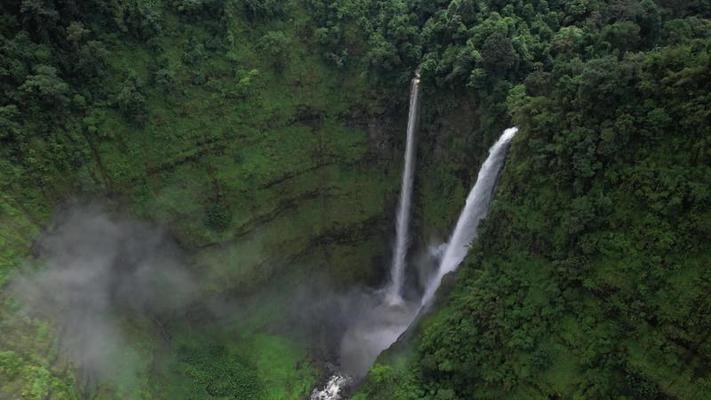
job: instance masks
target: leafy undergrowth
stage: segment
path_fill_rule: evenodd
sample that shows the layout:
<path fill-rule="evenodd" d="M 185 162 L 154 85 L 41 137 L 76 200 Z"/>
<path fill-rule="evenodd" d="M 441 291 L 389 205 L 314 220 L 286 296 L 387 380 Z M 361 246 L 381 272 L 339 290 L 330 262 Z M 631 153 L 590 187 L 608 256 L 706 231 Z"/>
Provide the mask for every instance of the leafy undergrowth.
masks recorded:
<path fill-rule="evenodd" d="M 209 323 L 193 324 L 179 324 L 174 327 L 175 334 L 168 345 L 155 359 L 156 372 L 150 380 L 155 388 L 152 392 L 153 398 L 178 399 L 206 398 L 225 399 L 244 398 L 265 400 L 300 399 L 307 395 L 315 383 L 318 372 L 312 364 L 308 352 L 309 342 L 295 332 L 285 333 L 278 332 L 273 329 L 288 318 L 283 302 L 290 298 L 286 291 L 274 290 L 282 295 L 262 296 L 229 311 L 228 315 Z"/>
<path fill-rule="evenodd" d="M 224 332 L 218 338 L 202 332 L 198 335 L 182 335 L 176 338 L 171 359 L 167 361 L 164 374 L 159 373 L 157 377 L 161 377 L 155 387 L 155 398 L 178 399 L 257 399 L 270 400 L 303 398 L 309 391 L 315 382 L 315 371 L 305 360 L 306 353 L 304 348 L 297 343 L 282 337 L 263 334 L 226 337 Z"/>

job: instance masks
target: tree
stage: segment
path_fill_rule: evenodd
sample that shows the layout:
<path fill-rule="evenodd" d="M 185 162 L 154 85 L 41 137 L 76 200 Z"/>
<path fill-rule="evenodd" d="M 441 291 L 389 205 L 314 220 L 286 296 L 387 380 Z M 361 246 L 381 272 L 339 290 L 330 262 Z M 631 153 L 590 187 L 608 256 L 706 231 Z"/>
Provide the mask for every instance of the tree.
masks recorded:
<path fill-rule="evenodd" d="M 146 113 L 145 104 L 145 98 L 141 91 L 142 86 L 139 79 L 135 73 L 131 73 L 128 78 L 124 81 L 123 85 L 116 98 L 116 103 L 124 116 L 134 122 L 142 123 Z"/>
<path fill-rule="evenodd" d="M 151 3 L 138 2 L 129 4 L 123 18 L 124 25 L 127 31 L 137 39 L 145 41 L 155 36 L 161 31 L 160 18 L 160 14 L 156 6 Z"/>
<path fill-rule="evenodd" d="M 217 199 L 210 202 L 207 206 L 205 212 L 205 224 L 210 228 L 216 231 L 224 231 L 231 224 L 232 213 L 229 206 L 223 198 L 219 197 Z"/>
<path fill-rule="evenodd" d="M 76 56 L 76 62 L 70 66 L 70 70 L 75 74 L 76 78 L 89 79 L 100 77 L 106 68 L 106 61 L 109 55 L 109 52 L 103 42 L 95 40 L 90 40 L 81 46 Z"/>
<path fill-rule="evenodd" d="M 283 3 L 281 0 L 244 0 L 243 5 L 244 3 L 245 10 L 248 16 L 252 21 L 260 18 L 272 18 L 282 14 L 284 12 Z"/>
<path fill-rule="evenodd" d="M 493 73 L 501 75 L 505 75 L 508 70 L 514 66 L 517 60 L 517 56 L 512 45 L 511 39 L 501 33 L 496 32 L 487 37 L 482 47 L 481 52 L 482 63 L 486 69 Z"/>
<path fill-rule="evenodd" d="M 269 55 L 269 59 L 276 70 L 281 71 L 285 66 L 286 61 L 288 57 L 288 50 L 291 42 L 288 36 L 283 31 L 268 31 L 259 41 L 258 47 Z"/>
<path fill-rule="evenodd" d="M 0 143 L 4 140 L 16 140 L 21 133 L 20 124 L 17 122 L 20 117 L 20 113 L 17 106 L 13 104 L 4 106 L 0 106 Z"/>
<path fill-rule="evenodd" d="M 57 74 L 57 69 L 51 66 L 45 65 L 38 65 L 35 69 L 34 74 L 29 75 L 23 84 L 18 88 L 23 97 L 26 105 L 30 105 L 34 102 L 48 108 L 61 108 L 68 104 L 70 90 L 69 85 L 60 78 Z"/>
<path fill-rule="evenodd" d="M 611 48 L 619 50 L 621 55 L 628 51 L 639 49 L 640 41 L 640 27 L 632 21 L 622 21 L 605 26 L 601 33 L 601 40 L 609 44 Z"/>
<path fill-rule="evenodd" d="M 83 40 L 90 32 L 88 29 L 86 29 L 82 23 L 77 21 L 72 21 L 66 29 L 66 34 L 67 40 L 71 43 L 77 48 Z"/>
<path fill-rule="evenodd" d="M 54 29 L 60 16 L 54 6 L 53 1 L 49 0 L 22 0 L 20 10 L 23 26 L 36 37 L 48 42 L 50 32 Z"/>
<path fill-rule="evenodd" d="M 207 56 L 204 44 L 200 40 L 193 36 L 191 36 L 188 41 L 186 48 L 183 53 L 182 60 L 186 65 L 191 66 L 195 66 L 202 62 Z"/>
<path fill-rule="evenodd" d="M 370 66 L 376 70 L 388 72 L 401 64 L 401 61 L 396 48 L 392 43 L 385 39 L 381 33 L 374 33 L 369 40 L 369 49 L 367 56 Z"/>

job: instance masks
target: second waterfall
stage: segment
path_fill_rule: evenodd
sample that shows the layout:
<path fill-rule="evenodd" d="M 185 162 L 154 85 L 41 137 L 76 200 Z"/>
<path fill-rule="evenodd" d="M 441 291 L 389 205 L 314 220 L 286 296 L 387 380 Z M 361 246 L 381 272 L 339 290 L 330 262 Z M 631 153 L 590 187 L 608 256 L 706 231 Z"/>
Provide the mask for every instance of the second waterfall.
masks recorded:
<path fill-rule="evenodd" d="M 420 79 L 419 70 L 412 80 L 411 85 L 405 154 L 400 197 L 396 219 L 396 238 L 391 269 L 391 281 L 387 291 L 389 302 L 398 303 L 402 302 L 402 291 L 407 250 L 409 243 L 409 229 L 410 211 L 412 199 L 416 153 L 415 137 L 419 113 Z"/>

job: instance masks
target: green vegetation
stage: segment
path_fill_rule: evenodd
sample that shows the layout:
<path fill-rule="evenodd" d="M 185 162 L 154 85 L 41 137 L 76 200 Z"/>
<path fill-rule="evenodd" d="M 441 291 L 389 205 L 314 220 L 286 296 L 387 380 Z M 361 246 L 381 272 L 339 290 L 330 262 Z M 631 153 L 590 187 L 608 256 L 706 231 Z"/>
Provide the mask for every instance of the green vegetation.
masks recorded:
<path fill-rule="evenodd" d="M 0 284 L 30 256 L 31 246 L 59 203 L 99 199 L 166 227 L 191 254 L 189 263 L 206 278 L 205 292 L 250 294 L 287 269 L 296 281 L 318 274 L 331 276 L 338 285 L 378 280 L 381 273 L 373 260 L 384 257 L 390 217 L 383 212 L 397 191 L 397 169 L 386 168 L 392 155 L 374 151 L 363 128 L 380 110 L 362 76 L 329 68 L 311 48 L 314 39 L 309 31 L 310 20 L 295 3 L 252 1 L 127 1 L 12 1 L 3 3 L 0 24 L 0 207 Z M 3 289 L 0 297 L 3 333 L 0 343 L 0 397 L 59 398 L 59 381 L 73 397 L 93 391 L 104 398 L 147 398 L 160 395 L 151 386 L 172 387 L 176 382 L 153 379 L 149 368 L 161 345 L 159 328 L 147 323 L 129 322 L 132 351 L 143 375 L 119 380 L 117 389 L 93 387 L 94 383 L 73 377 L 69 366 L 57 354 L 57 339 L 33 340 L 36 320 L 25 318 Z M 254 354 L 234 355 L 225 343 L 224 364 L 245 362 L 245 368 L 227 366 L 220 373 L 234 375 L 237 383 L 254 380 L 263 398 L 297 398 L 307 392 L 314 378 L 304 346 L 277 335 L 234 344 L 253 348 Z M 185 396 L 203 389 L 201 375 L 159 375 L 186 383 Z M 185 351 L 196 356 L 193 368 L 210 374 L 201 363 L 200 351 L 216 351 L 213 345 L 188 344 Z M 238 327 L 223 330 L 222 336 L 243 334 Z M 264 318 L 280 318 L 268 310 Z"/>
<path fill-rule="evenodd" d="M 711 394 L 708 293 L 711 289 L 710 260 L 704 238 L 709 236 L 709 116 L 709 22 L 692 9 L 659 7 L 653 2 L 603 3 L 562 3 L 559 8 L 511 3 L 496 13 L 490 8 L 469 22 L 459 18 L 453 3 L 426 22 L 444 31 L 437 38 L 430 77 L 443 86 L 459 81 L 482 92 L 477 95 L 494 109 L 482 110 L 482 123 L 501 106 L 522 130 L 514 142 L 490 216 L 446 304 L 422 323 L 408 362 L 375 365 L 360 395 L 368 399 L 563 398 L 705 399 Z M 457 69 L 462 58 L 447 59 L 447 54 L 473 54 L 465 69 Z M 455 21 L 460 36 L 448 29 Z"/>
<path fill-rule="evenodd" d="M 59 334 L 45 322 L 25 315 L 5 289 L 14 271 L 31 261 L 33 243 L 61 204 L 97 199 L 166 228 L 190 256 L 186 262 L 204 278 L 204 296 L 243 296 L 262 291 L 274 278 L 288 272 L 293 285 L 323 274 L 337 286 L 380 283 L 389 250 L 392 211 L 397 194 L 408 80 L 419 66 L 424 86 L 414 211 L 418 245 L 447 235 L 490 143 L 506 126 L 519 126 L 491 211 L 471 255 L 435 311 L 421 322 L 412 338 L 376 364 L 355 399 L 572 398 L 705 399 L 710 397 L 711 261 L 705 239 L 711 237 L 710 214 L 711 5 L 707 0 L 679 1 L 313 0 L 8 0 L 0 4 L 0 322 L 0 398 L 237 398 L 284 399 L 304 397 L 319 374 L 306 344 L 266 328 L 284 318 L 275 299 L 238 324 L 205 324 L 170 321 L 168 340 L 156 322 L 139 317 L 121 322 L 131 339 L 117 363 L 136 364 L 141 376 L 121 376 L 106 385 L 82 378 L 60 354 Z"/>
<path fill-rule="evenodd" d="M 165 370 L 158 373 L 166 376 L 152 392 L 153 398 L 173 399 L 178 398 L 221 399 L 262 399 L 266 400 L 297 399 L 307 393 L 315 383 L 314 372 L 304 361 L 305 354 L 299 345 L 277 336 L 259 335 L 237 338 L 208 336 L 202 331 L 199 336 L 187 335 L 175 339 L 175 348 L 171 349 L 172 359 L 166 362 Z"/>

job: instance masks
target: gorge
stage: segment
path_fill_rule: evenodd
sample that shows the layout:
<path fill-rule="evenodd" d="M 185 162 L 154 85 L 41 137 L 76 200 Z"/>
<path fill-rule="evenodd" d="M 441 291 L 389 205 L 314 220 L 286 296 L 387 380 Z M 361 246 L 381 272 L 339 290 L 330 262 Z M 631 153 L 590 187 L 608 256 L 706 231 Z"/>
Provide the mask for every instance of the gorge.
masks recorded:
<path fill-rule="evenodd" d="M 711 253 L 708 248 L 711 163 L 709 111 L 711 7 L 707 1 L 617 0 L 566 1 L 422 0 L 7 0 L 0 3 L 0 399 L 42 400 L 305 399 L 381 400 L 554 399 L 705 400 L 711 397 Z"/>
<path fill-rule="evenodd" d="M 498 176 L 504 163 L 506 151 L 518 128 L 508 128 L 491 148 L 488 156 L 481 167 L 476 181 L 467 199 L 453 232 L 435 271 L 425 285 L 425 289 L 419 299 L 393 302 L 389 290 L 385 296 L 376 292 L 375 306 L 363 315 L 355 315 L 353 325 L 344 335 L 341 346 L 341 371 L 330 378 L 326 386 L 321 390 L 315 389 L 310 396 L 311 400 L 339 400 L 343 389 L 354 380 L 362 378 L 379 354 L 390 346 L 408 329 L 415 319 L 432 301 L 444 275 L 453 272 L 465 257 L 472 242 L 476 237 L 478 225 L 485 216 L 492 198 Z M 403 178 L 402 192 L 407 193 L 410 183 Z M 408 126 L 408 145 L 413 117 L 411 110 Z M 406 264 L 393 263 L 392 268 L 404 269 Z M 398 236 L 408 228 L 400 229 L 398 213 Z M 417 81 L 413 81 L 413 96 L 419 95 L 414 88 Z M 403 175 L 415 173 L 405 168 Z M 411 109 L 415 103 L 410 99 Z M 404 271 L 400 270 L 397 274 L 402 275 Z"/>

